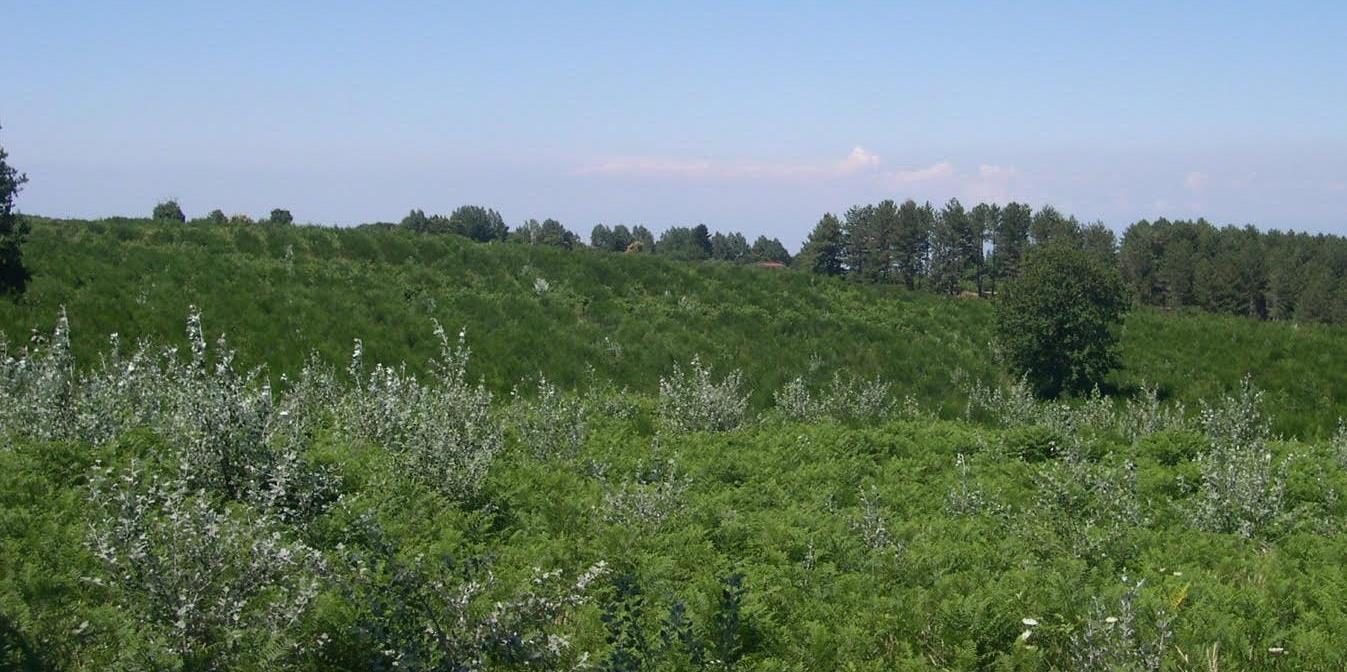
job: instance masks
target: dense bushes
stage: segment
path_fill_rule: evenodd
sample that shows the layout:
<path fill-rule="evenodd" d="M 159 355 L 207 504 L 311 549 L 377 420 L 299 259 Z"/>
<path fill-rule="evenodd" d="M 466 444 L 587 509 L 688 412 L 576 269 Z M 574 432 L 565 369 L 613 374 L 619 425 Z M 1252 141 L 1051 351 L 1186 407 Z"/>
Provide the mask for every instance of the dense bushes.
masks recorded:
<path fill-rule="evenodd" d="M 888 381 L 896 401 L 911 399 L 944 418 L 958 417 L 967 401 L 950 373 L 961 369 L 973 378 L 994 382 L 998 368 L 991 347 L 991 312 L 986 302 L 945 300 L 923 293 L 727 264 L 678 264 L 648 255 L 603 255 L 542 245 L 478 245 L 457 236 L 421 236 L 405 230 L 179 225 L 141 220 L 54 221 L 29 218 L 32 230 L 24 262 L 36 274 L 22 302 L 0 301 L 0 327 L 11 340 L 49 329 L 52 316 L 64 305 L 76 323 L 71 349 L 84 362 L 94 361 L 113 332 L 129 347 L 146 337 L 162 342 L 181 336 L 181 318 L 191 304 L 210 306 L 214 333 L 228 333 L 241 370 L 263 365 L 272 384 L 303 369 L 312 350 L 329 362 L 346 360 L 357 337 L 374 360 L 403 362 L 418 375 L 438 356 L 439 346 L 424 324 L 450 316 L 476 338 L 470 374 L 498 398 L 506 398 L 516 383 L 541 376 L 564 388 L 587 384 L 590 367 L 603 379 L 653 397 L 672 362 L 688 362 L 694 354 L 720 370 L 740 369 L 751 382 L 750 407 L 759 411 L 771 406 L 774 393 L 799 374 L 813 392 L 826 388 L 834 374 Z M 1197 313 L 1170 314 L 1146 309 L 1131 312 L 1119 333 L 1122 368 L 1107 382 L 1128 396 L 1145 387 L 1195 408 L 1198 400 L 1216 398 L 1251 370 L 1275 407 L 1274 430 L 1289 436 L 1327 436 L 1340 413 L 1322 400 L 1347 396 L 1347 373 L 1330 363 L 1347 357 L 1347 342 L 1336 327 L 1264 323 Z M 549 291 L 534 290 L 540 277 Z"/>
<path fill-rule="evenodd" d="M 1196 419 L 1150 394 L 1131 404 L 1036 402 L 1025 388 L 968 384 L 968 420 L 940 422 L 914 404 L 896 408 L 885 383 L 834 374 L 805 422 L 789 421 L 786 407 L 758 415 L 744 404 L 742 374 L 717 375 L 699 361 L 668 368 L 662 397 L 645 397 L 595 380 L 578 392 L 536 378 L 506 401 L 471 382 L 466 343 L 436 329 L 440 355 L 420 376 L 357 356 L 344 368 L 317 358 L 273 387 L 266 376 L 239 373 L 226 345 L 208 346 L 202 318 L 193 312 L 182 351 L 145 344 L 126 354 L 113 347 L 92 367 L 71 355 L 68 323 L 0 359 L 0 663 L 95 669 L 712 669 L 1270 669 L 1334 670 L 1347 663 L 1334 636 L 1345 627 L 1342 547 L 1343 442 L 1289 443 L 1271 435 L 1263 409 L 1270 403 L 1250 384 L 1204 406 Z"/>

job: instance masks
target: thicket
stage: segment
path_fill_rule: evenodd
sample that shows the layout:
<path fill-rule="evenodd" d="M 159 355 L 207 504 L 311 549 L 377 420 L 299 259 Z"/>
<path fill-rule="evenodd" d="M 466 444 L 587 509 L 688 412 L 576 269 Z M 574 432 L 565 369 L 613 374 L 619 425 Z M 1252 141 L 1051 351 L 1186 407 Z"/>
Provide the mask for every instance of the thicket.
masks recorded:
<path fill-rule="evenodd" d="M 957 371 L 991 382 L 1003 368 L 994 351 L 991 306 L 982 301 L 954 301 L 897 287 L 721 263 L 679 264 L 651 255 L 606 255 L 587 248 L 568 251 L 544 245 L 476 244 L 458 236 L 426 236 L 399 229 L 179 224 L 133 220 L 65 221 L 20 217 L 31 228 L 24 259 L 34 277 L 21 301 L 0 300 L 0 328 L 11 340 L 45 328 L 64 305 L 74 323 L 72 349 L 84 362 L 96 358 L 105 344 L 96 334 L 119 333 L 125 343 L 178 338 L 189 305 L 211 306 L 218 329 L 229 334 L 240 366 L 264 366 L 270 383 L 301 371 L 313 350 L 327 361 L 342 361 L 358 337 L 371 361 L 404 361 L 412 374 L 426 373 L 440 346 L 423 325 L 450 317 L 478 338 L 469 375 L 498 397 L 539 374 L 563 389 L 585 387 L 595 377 L 652 397 L 673 364 L 700 355 L 704 364 L 723 371 L 742 369 L 752 410 L 770 407 L 775 392 L 799 375 L 812 387 L 826 386 L 834 376 L 884 379 L 943 418 L 957 417 L 964 404 L 950 378 Z M 1208 313 L 1132 310 L 1119 332 L 1122 367 L 1108 382 L 1125 399 L 1148 387 L 1191 406 L 1225 393 L 1251 371 L 1274 409 L 1274 431 L 1306 437 L 1331 435 L 1340 414 L 1332 400 L 1347 396 L 1347 372 L 1332 364 L 1347 357 L 1347 343 L 1338 327 L 1257 322 Z"/>
<path fill-rule="evenodd" d="M 191 312 L 184 335 L 160 344 L 107 339 L 96 361 L 78 361 L 66 318 L 0 356 L 0 666 L 33 669 L 599 669 L 603 670 L 892 669 L 1335 670 L 1347 663 L 1337 638 L 1347 625 L 1342 562 L 1347 456 L 1341 439 L 1289 442 L 1269 428 L 1269 399 L 1249 381 L 1191 410 L 1148 392 L 1123 405 L 1101 398 L 1040 403 L 1023 384 L 1003 385 L 966 377 L 957 384 L 959 418 L 942 421 L 893 381 L 805 372 L 769 392 L 779 403 L 754 412 L 742 395 L 765 382 L 690 360 L 670 363 L 655 395 L 641 395 L 607 381 L 569 390 L 546 380 L 521 381 L 513 395 L 496 395 L 472 381 L 469 345 L 488 338 L 422 324 L 440 353 L 421 374 L 371 360 L 357 343 L 337 362 L 317 356 L 279 382 L 240 364 L 209 318 Z"/>
<path fill-rule="evenodd" d="M 980 203 L 968 209 L 955 198 L 940 207 L 911 200 L 855 205 L 839 216 L 825 213 L 794 256 L 776 239 L 761 235 L 750 245 L 743 233 L 712 231 L 705 225 L 669 227 L 657 237 L 645 226 L 595 225 L 587 242 L 556 220 L 529 219 L 512 231 L 496 210 L 466 204 L 446 216 L 413 210 L 399 224 L 375 223 L 362 227 L 377 230 L 400 228 L 423 234 L 454 234 L 479 242 L 505 241 L 570 250 L 578 248 L 633 254 L 652 254 L 675 260 L 789 265 L 819 275 L 844 277 L 864 283 L 898 285 L 952 295 L 968 291 L 985 297 L 1019 274 L 1025 254 L 1036 248 L 1059 245 L 1077 249 L 1120 271 L 1135 299 L 1144 304 L 1169 308 L 1195 307 L 1210 312 L 1271 320 L 1344 324 L 1347 320 L 1347 240 L 1339 236 L 1231 226 L 1218 227 L 1204 220 L 1142 220 L 1127 226 L 1121 238 L 1101 222 L 1083 222 L 1048 205 L 1035 210 L 1025 203 Z M 186 221 L 182 209 L 172 200 L 157 205 L 152 216 L 155 220 Z M 239 214 L 228 220 L 216 209 L 201 222 L 251 224 L 252 218 Z M 276 209 L 262 222 L 289 225 L 294 219 L 287 210 Z"/>

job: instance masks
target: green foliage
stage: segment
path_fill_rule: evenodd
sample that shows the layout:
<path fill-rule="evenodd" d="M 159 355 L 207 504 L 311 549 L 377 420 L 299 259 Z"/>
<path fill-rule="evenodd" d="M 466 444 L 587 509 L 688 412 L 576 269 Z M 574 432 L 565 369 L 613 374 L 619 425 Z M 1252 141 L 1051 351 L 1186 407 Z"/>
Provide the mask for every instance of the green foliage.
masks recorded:
<path fill-rule="evenodd" d="M 580 244 L 578 236 L 563 227 L 558 221 L 549 218 L 540 223 L 535 219 L 528 220 L 520 227 L 510 234 L 510 239 L 516 241 L 532 245 L 547 245 L 569 250 Z"/>
<path fill-rule="evenodd" d="M 792 260 L 790 254 L 778 239 L 759 236 L 755 241 L 751 250 L 751 257 L 754 261 L 763 262 L 773 262 L 783 264 L 789 264 Z"/>
<path fill-rule="evenodd" d="M 43 669 L 576 669 L 983 669 L 1344 670 L 1339 634 L 1347 630 L 1342 491 L 1347 491 L 1347 433 L 1335 434 L 1347 343 L 1338 329 L 1139 309 L 1120 330 L 1122 367 L 1109 381 L 1126 395 L 1039 402 L 1016 380 L 998 377 L 985 347 L 993 331 L 989 305 L 803 274 L 533 245 L 490 245 L 385 226 L 354 229 L 34 220 L 26 258 L 37 272 L 24 302 L 0 302 L 0 323 L 30 341 L 0 348 L 0 667 Z M 452 319 L 453 332 L 435 331 L 433 318 Z"/>
<path fill-rule="evenodd" d="M 207 216 L 205 220 L 207 224 L 218 226 L 227 223 L 228 219 L 221 209 L 213 209 Z"/>
<path fill-rule="evenodd" d="M 692 228 L 684 227 L 670 227 L 662 233 L 655 246 L 656 254 L 672 259 L 682 261 L 691 261 L 702 260 L 710 258 L 713 252 L 713 242 L 706 227 L 702 224 Z"/>
<path fill-rule="evenodd" d="M 505 240 L 508 234 L 508 228 L 505 224 L 502 217 L 496 211 L 478 206 L 465 205 L 453 210 L 448 219 L 448 226 L 452 232 L 478 242 L 486 242 L 496 240 Z"/>
<path fill-rule="evenodd" d="M 996 340 L 1013 373 L 1026 375 L 1039 395 L 1054 397 L 1063 392 L 1085 393 L 1104 382 L 1109 373 L 1118 363 L 1116 329 L 1127 309 L 1124 290 L 1115 270 L 1084 253 L 1063 245 L 1051 245 L 1035 250 L 1026 257 L 1021 275 L 1005 286 L 996 303 Z"/>
<path fill-rule="evenodd" d="M 23 246 L 28 234 L 28 224 L 17 217 L 14 211 L 14 199 L 29 178 L 7 163 L 8 153 L 0 146 L 0 294 L 22 294 L 27 285 L 30 274 L 23 261 Z"/>
<path fill-rule="evenodd" d="M 535 393 L 476 415 L 464 348 L 448 338 L 430 339 L 445 351 L 420 381 L 385 363 L 341 369 L 319 358 L 277 386 L 234 371 L 225 347 L 208 348 L 198 327 L 191 327 L 180 359 L 150 344 L 127 356 L 108 350 L 98 366 L 78 361 L 59 332 L 5 360 L 0 388 L 7 396 L 0 429 L 0 662 L 77 669 L 573 669 L 581 663 L 614 670 L 889 669 L 1270 669 L 1338 670 L 1347 663 L 1334 635 L 1347 625 L 1341 503 L 1343 440 L 1289 443 L 1268 439 L 1259 395 L 1250 387 L 1203 407 L 1201 450 L 1254 443 L 1281 463 L 1292 453 L 1309 456 L 1285 488 L 1278 526 L 1259 527 L 1253 544 L 1238 526 L 1210 525 L 1200 512 L 1212 486 L 1198 459 L 1156 459 L 1158 445 L 1194 439 L 1175 428 L 1140 433 L 1135 444 L 1118 427 L 1150 427 L 1175 405 L 1037 402 L 1020 392 L 978 395 L 1005 400 L 995 426 L 925 417 L 749 422 L 719 433 L 654 433 L 658 399 L 597 384 L 579 397 L 540 381 Z M 479 422 L 508 426 L 474 495 L 465 498 L 430 478 L 411 477 L 399 428 L 438 441 L 417 415 L 419 385 Z M 270 496 L 230 495 L 224 464 L 193 457 L 202 451 L 242 460 Z M 374 408 L 390 431 L 363 431 L 355 408 Z M 397 395 L 371 396 L 370 367 L 378 374 Z M 546 433 L 550 424 L 583 423 L 583 432 Z M 218 445 L 203 433 L 208 427 L 229 438 Z M 707 389 L 685 370 L 683 386 Z M 291 453 L 291 468 L 269 456 Z"/>
<path fill-rule="evenodd" d="M 288 225 L 292 224 L 294 220 L 292 215 L 289 210 L 281 209 L 273 209 L 268 218 L 268 223 L 274 225 Z"/>
<path fill-rule="evenodd" d="M 76 322 L 71 345 L 76 356 L 90 362 L 106 345 L 98 334 L 119 333 L 124 343 L 178 341 L 190 305 L 211 306 L 211 333 L 228 333 L 241 371 L 260 366 L 273 383 L 304 368 L 311 350 L 329 361 L 345 361 L 357 337 L 374 359 L 405 362 L 412 373 L 424 373 L 440 348 L 425 326 L 435 317 L 488 337 L 477 340 L 471 374 L 501 400 L 519 383 L 542 375 L 563 389 L 586 385 L 591 366 L 598 377 L 653 397 L 660 373 L 698 353 L 717 368 L 740 369 L 753 384 L 751 407 L 764 410 L 785 383 L 805 372 L 822 373 L 805 381 L 811 391 L 825 388 L 835 373 L 890 380 L 894 394 L 944 418 L 962 417 L 968 397 L 951 380 L 951 371 L 994 384 L 1000 379 L 991 347 L 993 310 L 989 302 L 944 300 L 928 294 L 793 273 L 772 273 L 742 266 L 671 263 L 654 255 L 600 255 L 586 248 L 569 252 L 543 245 L 478 246 L 459 236 L 420 236 L 399 228 L 256 227 L 206 224 L 183 227 L 143 220 L 62 221 L 19 216 L 20 225 L 32 225 L 23 262 L 36 275 L 22 302 L 0 301 L 0 324 L 11 339 L 47 329 L 63 304 Z M 1347 358 L 1347 341 L 1338 327 L 1266 323 L 1191 311 L 1176 313 L 1143 308 L 1131 311 L 1118 335 L 1122 366 L 1103 387 L 1127 391 L 1154 390 L 1162 399 L 1196 403 L 1221 396 L 1251 371 L 1266 394 L 1276 433 L 1307 437 L 1331 434 L 1342 411 L 1326 401 L 1347 396 L 1347 372 L 1332 363 Z M 551 287 L 544 295 L 534 291 L 540 277 Z"/>
<path fill-rule="evenodd" d="M 805 241 L 798 256 L 797 266 L 809 272 L 830 276 L 840 276 L 845 270 L 843 263 L 844 239 L 840 221 L 833 214 L 829 213 L 823 216 Z"/>
<path fill-rule="evenodd" d="M 186 222 L 186 217 L 176 200 L 170 199 L 159 203 L 153 208 L 152 219 L 162 221 Z"/>

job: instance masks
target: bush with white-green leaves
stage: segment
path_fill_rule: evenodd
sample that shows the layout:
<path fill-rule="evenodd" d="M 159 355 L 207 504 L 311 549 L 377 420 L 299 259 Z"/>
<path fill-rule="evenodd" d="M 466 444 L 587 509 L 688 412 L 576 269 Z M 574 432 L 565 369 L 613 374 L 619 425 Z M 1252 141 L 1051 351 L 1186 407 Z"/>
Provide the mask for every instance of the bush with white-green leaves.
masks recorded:
<path fill-rule="evenodd" d="M 1201 479 L 1193 516 L 1199 526 L 1210 531 L 1236 533 L 1245 537 L 1251 537 L 1268 531 L 1281 523 L 1285 517 L 1286 463 L 1277 461 L 1271 450 L 1271 426 L 1262 409 L 1263 393 L 1246 376 L 1237 395 L 1229 396 L 1214 404 L 1203 403 L 1199 421 L 1208 441 L 1207 449 L 1196 457 Z"/>
<path fill-rule="evenodd" d="M 1069 646 L 1070 670 L 1081 672 L 1104 670 L 1124 672 L 1157 672 L 1161 670 L 1168 650 L 1174 640 L 1174 618 L 1165 608 L 1150 608 L 1140 604 L 1144 581 L 1129 582 L 1123 577 L 1126 588 L 1115 605 L 1105 603 L 1096 596 L 1093 600 L 1089 618 L 1071 636 Z"/>
<path fill-rule="evenodd" d="M 543 377 L 539 377 L 535 395 L 531 398 L 526 397 L 516 388 L 512 395 L 512 402 L 509 414 L 521 444 L 540 459 L 562 458 L 567 459 L 575 456 L 583 445 L 588 429 L 585 405 L 581 399 L 567 394 Z"/>
<path fill-rule="evenodd" d="M 647 530 L 657 528 L 666 520 L 683 509 L 685 505 L 684 496 L 692 484 L 692 479 L 680 471 L 675 460 L 654 458 L 647 462 L 643 461 L 637 464 L 632 475 L 620 481 L 606 483 L 603 499 L 603 517 L 608 522 Z"/>
<path fill-rule="evenodd" d="M 35 336 L 24 351 L 0 360 L 0 442 L 20 438 L 85 442 L 100 446 L 118 439 L 131 429 L 145 427 L 162 436 L 188 485 L 230 500 L 251 502 L 292 520 L 310 514 L 332 495 L 335 480 L 323 470 L 307 465 L 300 456 L 307 447 L 307 433 L 295 429 L 300 409 L 292 404 L 277 407 L 272 390 L 257 370 L 241 373 L 234 368 L 233 355 L 222 335 L 212 350 L 207 344 L 199 312 L 192 308 L 186 325 L 190 355 L 185 363 L 174 348 L 155 349 L 144 343 L 126 355 L 115 334 L 96 367 L 78 372 L 70 348 L 69 323 L 62 312 L 50 337 Z"/>
<path fill-rule="evenodd" d="M 698 356 L 694 356 L 686 369 L 676 364 L 670 375 L 661 378 L 659 388 L 658 413 L 662 426 L 677 433 L 732 431 L 744 423 L 748 410 L 748 396 L 742 389 L 742 372 L 735 370 L 717 380 L 711 368 L 702 364 Z"/>
<path fill-rule="evenodd" d="M 777 409 L 791 419 L 803 422 L 814 422 L 826 417 L 841 421 L 864 422 L 880 421 L 897 416 L 899 407 L 897 400 L 891 393 L 891 385 L 877 377 L 868 379 L 836 373 L 829 385 L 817 394 L 811 392 L 803 377 L 798 377 L 790 381 L 774 394 L 774 401 Z M 920 412 L 909 404 L 905 412 Z"/>
<path fill-rule="evenodd" d="M 492 413 L 492 396 L 482 385 L 469 382 L 466 370 L 470 352 L 465 343 L 465 332 L 459 332 L 457 344 L 451 343 L 443 328 L 436 322 L 434 330 L 442 348 L 428 382 L 420 382 L 404 368 L 377 364 L 366 374 L 362 343 L 357 339 L 348 370 L 354 387 L 338 401 L 338 416 L 343 428 L 360 438 L 389 450 L 404 464 L 404 474 L 455 499 L 473 497 L 478 491 L 490 464 L 503 445 L 502 427 Z"/>
<path fill-rule="evenodd" d="M 141 663 L 198 669 L 231 669 L 243 663 L 263 668 L 297 652 L 303 644 L 293 630 L 319 593 L 323 564 L 321 554 L 290 536 L 278 520 L 243 506 L 231 506 L 194 487 L 186 470 L 167 478 L 151 475 L 139 464 L 121 472 L 99 467 L 91 477 L 89 501 L 95 512 L 89 535 L 89 546 L 105 571 L 89 580 L 108 589 L 117 605 L 136 620 L 155 660 Z"/>

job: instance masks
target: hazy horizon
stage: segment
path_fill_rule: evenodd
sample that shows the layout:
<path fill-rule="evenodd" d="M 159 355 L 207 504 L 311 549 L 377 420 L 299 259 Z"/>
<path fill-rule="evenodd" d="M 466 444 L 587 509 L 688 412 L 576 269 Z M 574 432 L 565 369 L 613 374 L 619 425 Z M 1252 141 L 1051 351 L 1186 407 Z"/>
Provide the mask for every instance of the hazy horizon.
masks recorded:
<path fill-rule="evenodd" d="M 521 3 L 387 8 L 341 3 L 294 7 L 239 2 L 227 8 L 181 8 L 143 3 L 116 7 L 8 3 L 7 57 L 14 65 L 0 99 L 0 143 L 31 180 L 17 201 L 22 212 L 67 217 L 147 215 L 156 201 L 175 197 L 191 217 L 216 209 L 259 216 L 276 207 L 291 209 L 297 221 L 339 225 L 398 220 L 412 208 L 444 213 L 468 203 L 496 208 L 512 228 L 527 219 L 552 217 L 586 237 L 594 224 L 694 225 L 779 237 L 793 251 L 822 214 L 881 199 L 1023 201 L 1121 228 L 1138 219 L 1204 217 L 1215 223 L 1347 234 L 1347 5 L 1324 2 L 1288 6 L 1143 4 L 1124 9 L 1059 3 L 990 8 L 975 4 L 806 6 L 754 3 L 687 3 L 671 9 L 613 3 L 571 7 Z"/>

